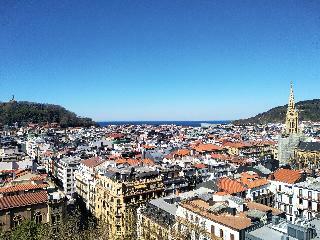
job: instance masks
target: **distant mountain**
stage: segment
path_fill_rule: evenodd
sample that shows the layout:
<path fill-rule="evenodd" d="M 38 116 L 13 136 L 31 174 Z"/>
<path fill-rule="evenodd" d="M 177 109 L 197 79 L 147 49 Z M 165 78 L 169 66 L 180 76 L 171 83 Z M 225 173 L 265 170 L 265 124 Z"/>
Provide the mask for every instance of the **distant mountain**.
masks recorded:
<path fill-rule="evenodd" d="M 45 123 L 59 123 L 61 127 L 70 127 L 91 126 L 96 124 L 92 119 L 79 117 L 74 113 L 69 111 L 62 107 L 58 105 L 37 103 L 32 102 L 20 101 L 12 101 L 4 103 L 0 103 L 0 125 L 9 125 L 13 124 L 17 122 L 20 124 L 34 123 L 38 124 Z"/>
<path fill-rule="evenodd" d="M 283 105 L 285 106 L 280 106 L 273 108 L 268 111 L 247 119 L 242 119 L 234 121 L 233 122 L 233 123 L 238 125 L 247 124 L 254 124 L 277 123 L 283 123 L 285 122 L 287 107 L 289 105 Z M 312 99 L 314 100 L 309 100 L 301 101 L 296 103 L 296 107 L 299 113 L 299 117 L 300 121 L 320 121 L 320 99 Z"/>

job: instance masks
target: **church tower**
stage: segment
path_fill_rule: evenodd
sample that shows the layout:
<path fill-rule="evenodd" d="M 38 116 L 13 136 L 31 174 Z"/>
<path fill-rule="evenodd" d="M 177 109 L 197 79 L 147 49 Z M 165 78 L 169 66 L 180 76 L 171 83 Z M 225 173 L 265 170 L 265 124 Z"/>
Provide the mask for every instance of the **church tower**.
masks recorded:
<path fill-rule="evenodd" d="M 295 107 L 294 94 L 293 89 L 293 85 L 291 81 L 290 92 L 288 107 L 286 117 L 286 134 L 288 135 L 292 134 L 296 134 L 299 132 L 298 127 L 298 112 Z"/>

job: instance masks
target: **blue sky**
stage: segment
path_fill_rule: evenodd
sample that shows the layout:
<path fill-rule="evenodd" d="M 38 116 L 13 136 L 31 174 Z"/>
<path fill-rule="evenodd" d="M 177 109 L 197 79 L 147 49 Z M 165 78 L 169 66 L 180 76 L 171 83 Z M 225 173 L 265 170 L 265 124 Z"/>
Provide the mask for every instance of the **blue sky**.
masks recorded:
<path fill-rule="evenodd" d="M 303 1 L 259 1 L 167 0 L 155 1 L 131 0 L 85 1 L 81 0 L 69 1 L 21 1 L 1 0 L 0 7 L 0 100 L 7 101 L 14 93 L 17 100 L 22 100 L 60 104 L 82 116 L 89 116 L 96 120 L 210 120 L 235 119 L 250 116 L 278 105 L 287 104 L 290 81 L 294 82 L 296 100 L 319 98 L 320 80 L 320 1 L 315 0 Z"/>

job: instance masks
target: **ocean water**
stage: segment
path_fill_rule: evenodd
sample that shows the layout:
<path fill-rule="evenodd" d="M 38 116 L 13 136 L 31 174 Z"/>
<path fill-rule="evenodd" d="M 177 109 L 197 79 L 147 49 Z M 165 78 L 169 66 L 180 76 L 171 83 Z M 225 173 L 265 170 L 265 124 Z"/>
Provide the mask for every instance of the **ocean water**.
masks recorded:
<path fill-rule="evenodd" d="M 220 124 L 227 124 L 231 122 L 230 120 L 222 120 L 220 121 L 108 121 L 98 122 L 98 123 L 101 127 L 109 125 L 156 125 L 154 126 L 163 125 L 176 125 L 183 126 L 200 127 L 201 123 Z"/>

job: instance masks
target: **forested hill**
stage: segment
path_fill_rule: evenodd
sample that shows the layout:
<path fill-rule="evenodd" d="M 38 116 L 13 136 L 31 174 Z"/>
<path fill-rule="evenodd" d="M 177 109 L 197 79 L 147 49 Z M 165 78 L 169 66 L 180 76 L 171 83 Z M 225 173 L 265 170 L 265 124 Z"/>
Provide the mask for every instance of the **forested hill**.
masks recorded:
<path fill-rule="evenodd" d="M 242 124 L 246 125 L 247 124 L 255 124 L 276 123 L 285 122 L 286 113 L 288 104 L 283 106 L 280 106 L 273 108 L 268 111 L 247 119 L 243 119 L 237 120 L 232 123 L 240 125 Z M 314 99 L 312 100 L 307 100 L 296 103 L 296 107 L 299 113 L 299 117 L 300 121 L 320 121 L 320 99 Z"/>
<path fill-rule="evenodd" d="M 32 102 L 20 101 L 12 101 L 4 103 L 0 103 L 0 125 L 10 125 L 16 123 L 22 124 L 33 123 L 39 124 L 48 123 L 59 123 L 61 127 L 70 127 L 91 126 L 96 124 L 92 119 L 79 117 L 74 113 L 69 111 L 62 107 L 58 105 L 37 103 Z"/>

